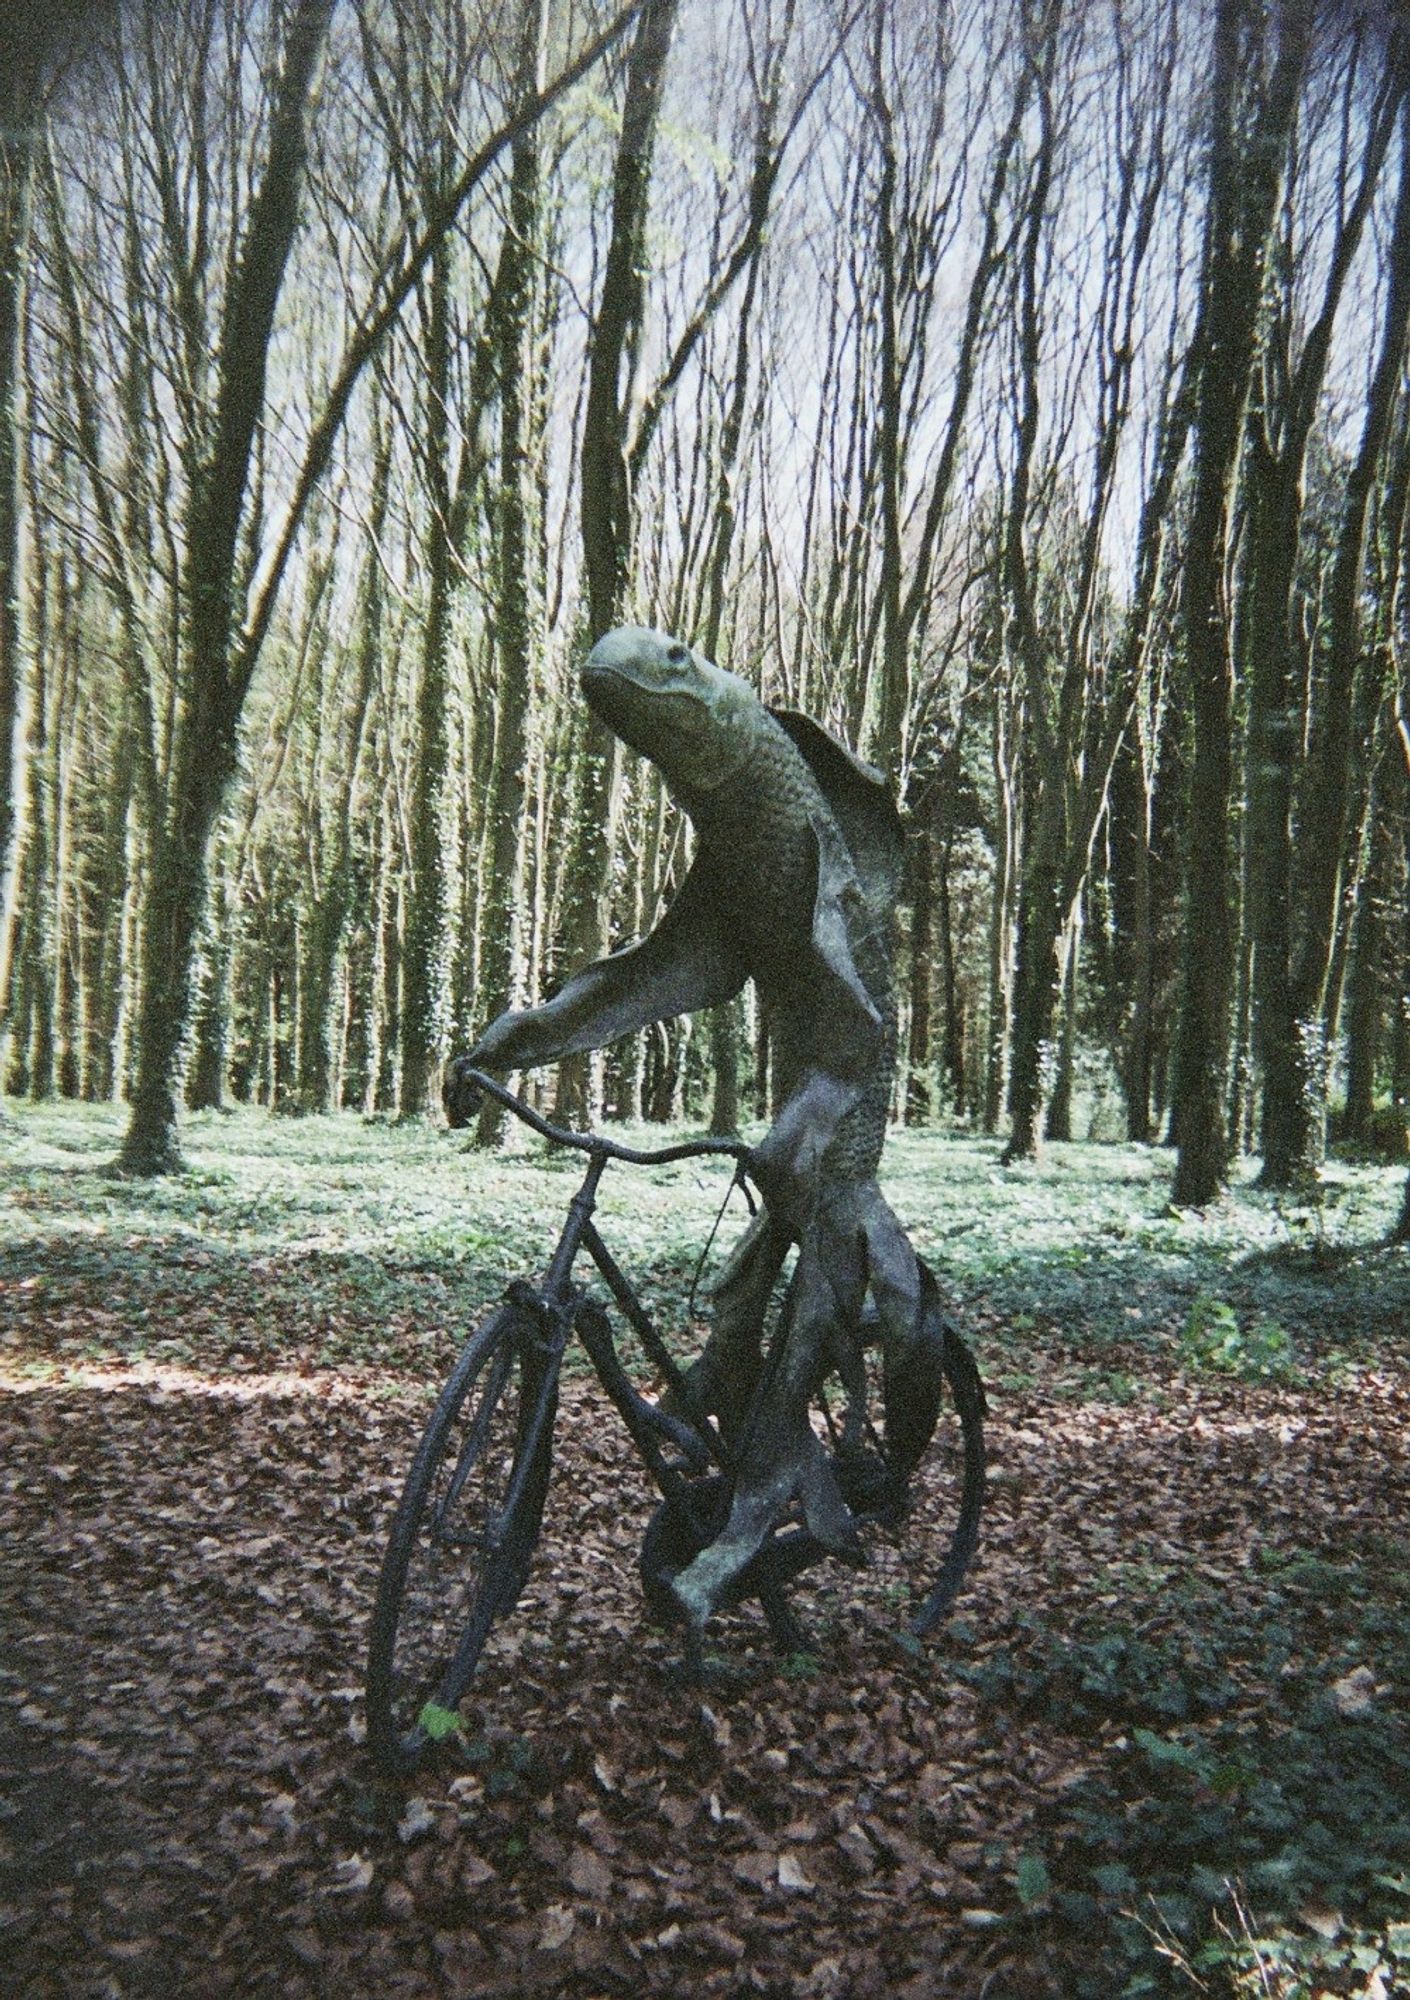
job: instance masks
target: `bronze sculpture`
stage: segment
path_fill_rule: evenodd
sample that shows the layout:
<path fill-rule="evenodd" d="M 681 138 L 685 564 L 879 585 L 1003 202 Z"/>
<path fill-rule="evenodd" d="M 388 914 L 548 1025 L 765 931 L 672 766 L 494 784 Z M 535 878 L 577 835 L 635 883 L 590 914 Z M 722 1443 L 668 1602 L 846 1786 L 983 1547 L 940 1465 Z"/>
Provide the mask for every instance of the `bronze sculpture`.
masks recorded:
<path fill-rule="evenodd" d="M 764 1203 L 716 1285 L 713 1333 L 687 1377 L 693 1400 L 716 1416 L 738 1450 L 738 1470 L 724 1527 L 675 1577 L 673 1591 L 698 1631 L 796 1500 L 811 1537 L 844 1560 L 861 1555 L 846 1492 L 849 1438 L 862 1459 L 861 1328 L 868 1313 L 884 1353 L 886 1458 L 900 1480 L 914 1468 L 934 1429 L 940 1405 L 946 1333 L 934 1283 L 876 1184 L 895 1063 L 894 924 L 902 851 L 902 827 L 884 778 L 804 714 L 767 709 L 743 681 L 661 634 L 626 626 L 603 637 L 586 660 L 580 677 L 586 700 L 627 744 L 654 762 L 699 836 L 695 859 L 680 891 L 648 937 L 580 972 L 542 1006 L 501 1015 L 447 1072 L 445 1102 L 452 1124 L 466 1123 L 473 1091 L 465 1071 L 526 1069 L 607 1044 L 653 1021 L 727 1001 L 752 977 L 768 1014 L 783 1107 L 753 1158 Z M 848 1397 L 843 1452 L 829 1456 L 809 1425 L 809 1401 L 821 1376 L 836 1373 Z M 768 1306 L 791 1245 L 799 1247 L 779 1337 L 766 1360 L 763 1337 Z"/>

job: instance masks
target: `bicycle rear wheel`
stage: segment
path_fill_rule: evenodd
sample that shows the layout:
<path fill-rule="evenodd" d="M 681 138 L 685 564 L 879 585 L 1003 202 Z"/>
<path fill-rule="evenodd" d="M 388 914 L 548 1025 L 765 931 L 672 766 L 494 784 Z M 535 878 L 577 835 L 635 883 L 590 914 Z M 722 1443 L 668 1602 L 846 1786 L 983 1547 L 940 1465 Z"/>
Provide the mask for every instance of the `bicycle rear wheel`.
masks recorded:
<path fill-rule="evenodd" d="M 844 1441 L 844 1428 L 831 1412 L 825 1387 L 820 1402 L 842 1492 L 860 1524 L 873 1578 L 917 1639 L 932 1631 L 957 1597 L 977 1547 L 984 1496 L 984 1392 L 973 1357 L 957 1329 L 946 1321 L 940 1368 L 947 1390 L 923 1450 L 912 1456 L 912 1439 L 900 1453 L 886 1432 L 886 1405 L 880 1390 L 880 1368 L 868 1368 L 868 1409 L 859 1433 Z"/>
<path fill-rule="evenodd" d="M 503 1306 L 467 1343 L 434 1408 L 413 1463 L 388 1538 L 372 1623 L 366 1685 L 368 1745 L 376 1761 L 389 1772 L 411 1771 L 439 1737 L 448 1733 L 495 1621 L 511 1613 L 522 1590 L 540 1526 L 549 1477 L 560 1353 L 542 1343 L 537 1316 L 519 1303 Z"/>
<path fill-rule="evenodd" d="M 860 1527 L 869 1558 L 869 1573 L 863 1588 L 874 1596 L 879 1588 L 895 1610 L 904 1610 L 909 1631 L 918 1638 L 932 1631 L 957 1596 L 977 1547 L 985 1483 L 984 1394 L 974 1359 L 955 1325 L 945 1319 L 938 1366 L 948 1394 L 937 1396 L 920 1428 L 929 1435 L 920 1447 L 912 1429 L 905 1438 L 889 1438 L 881 1358 L 873 1348 L 864 1358 L 866 1400 L 861 1409 L 836 1377 L 822 1385 L 814 1405 L 814 1428 L 831 1448 L 839 1485 Z"/>

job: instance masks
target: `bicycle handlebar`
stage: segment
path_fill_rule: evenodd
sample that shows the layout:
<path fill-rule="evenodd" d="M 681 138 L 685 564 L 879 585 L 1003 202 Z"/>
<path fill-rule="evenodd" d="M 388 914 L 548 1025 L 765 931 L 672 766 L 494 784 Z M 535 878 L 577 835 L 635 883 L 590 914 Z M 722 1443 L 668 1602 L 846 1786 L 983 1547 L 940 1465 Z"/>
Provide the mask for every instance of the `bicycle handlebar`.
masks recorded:
<path fill-rule="evenodd" d="M 506 1087 L 480 1069 L 467 1067 L 459 1073 L 552 1143 L 632 1164 L 643 1165 L 664 1164 L 690 1158 L 709 1156 L 731 1156 L 741 1168 L 747 1166 L 753 1150 L 740 1141 L 723 1138 L 709 1138 L 646 1150 L 629 1147 L 599 1135 L 581 1133 L 550 1123 Z"/>

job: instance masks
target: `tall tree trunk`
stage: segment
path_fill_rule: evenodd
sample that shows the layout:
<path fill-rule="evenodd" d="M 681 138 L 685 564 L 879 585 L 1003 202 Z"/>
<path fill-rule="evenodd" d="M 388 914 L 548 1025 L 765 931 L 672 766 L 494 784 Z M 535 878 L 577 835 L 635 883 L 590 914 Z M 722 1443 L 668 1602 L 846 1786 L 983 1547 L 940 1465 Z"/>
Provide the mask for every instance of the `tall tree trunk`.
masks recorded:
<path fill-rule="evenodd" d="M 123 986 L 124 911 L 130 873 L 128 852 L 136 760 L 135 729 L 129 701 L 121 701 L 108 784 L 102 805 L 98 836 L 88 857 L 88 908 L 84 927 L 86 944 L 84 1094 L 89 1100 L 106 1101 L 117 1093 L 117 1036 Z"/>
<path fill-rule="evenodd" d="M 1019 365 L 1014 463 L 1001 534 L 1000 575 L 1005 617 L 1005 648 L 1026 697 L 1035 780 L 1018 881 L 1008 1095 L 1010 1132 L 1005 1161 L 1036 1157 L 1041 1139 L 1043 1108 L 1049 1086 L 1052 1018 L 1061 974 L 1057 951 L 1065 914 L 1060 905 L 1062 860 L 1069 839 L 1067 770 L 1050 712 L 1047 654 L 1039 627 L 1029 546 L 1029 509 L 1040 418 L 1040 364 L 1043 323 L 1040 265 L 1057 151 L 1052 86 L 1061 12 L 1060 0 L 1041 23 L 1042 42 L 1032 53 L 1038 112 L 1038 144 L 1022 216 L 1017 306 Z"/>
<path fill-rule="evenodd" d="M 1254 1049 L 1263 1074 L 1263 1185 L 1283 1188 L 1315 1176 L 1323 1145 L 1325 1040 L 1320 1004 L 1316 1023 L 1300 1014 L 1294 980 L 1294 912 L 1305 903 L 1294 880 L 1294 773 L 1302 752 L 1300 611 L 1294 596 L 1307 454 L 1345 282 L 1360 243 L 1406 88 L 1406 49 L 1403 37 L 1394 37 L 1380 94 L 1373 109 L 1360 175 L 1332 242 L 1322 301 L 1294 367 L 1285 355 L 1263 369 L 1263 388 L 1251 424 L 1245 479 L 1247 502 L 1245 600 L 1239 630 L 1248 661 L 1247 808 L 1245 818 L 1246 935 L 1252 955 L 1251 987 Z M 1292 346 L 1293 303 L 1285 296 L 1273 348 Z M 1403 214 L 1391 258 L 1410 261 L 1410 215 Z M 1393 284 L 1389 308 L 1391 321 L 1404 308 Z"/>
<path fill-rule="evenodd" d="M 4 1014 L 11 932 L 15 917 L 21 715 L 20 603 L 21 587 L 20 517 L 22 453 L 20 446 L 21 361 L 27 255 L 36 155 L 43 115 L 39 89 L 41 46 L 47 38 L 42 19 L 22 20 L 25 10 L 10 6 L 0 21 L 0 1018 Z"/>
<path fill-rule="evenodd" d="M 1266 1174 L 1276 1186 L 1314 1172 L 1324 1147 L 1328 1061 L 1327 1006 L 1343 886 L 1351 796 L 1351 766 L 1356 685 L 1361 665 L 1361 611 L 1368 518 L 1378 467 L 1389 432 L 1410 329 L 1410 97 L 1402 106 L 1400 185 L 1387 265 L 1389 280 L 1381 343 L 1367 400 L 1360 443 L 1346 482 L 1325 618 L 1321 723 L 1313 742 L 1306 797 L 1298 824 L 1300 932 L 1290 982 L 1291 1039 L 1285 1127 L 1267 1131 Z"/>
<path fill-rule="evenodd" d="M 1142 735 L 1135 728 L 1127 732 L 1114 770 L 1109 809 L 1113 927 L 1113 974 L 1118 1004 L 1116 1051 L 1125 1105 L 1127 1139 L 1148 1144 L 1153 1132 L 1151 1111 L 1152 1067 L 1153 934 L 1150 855 L 1150 790 Z"/>
<path fill-rule="evenodd" d="M 1311 26 L 1310 0 L 1290 0 L 1280 15 L 1277 58 L 1247 139 L 1239 83 L 1262 53 L 1246 0 L 1219 0 L 1214 38 L 1208 185 L 1200 307 L 1194 347 L 1198 358 L 1193 499 L 1185 542 L 1182 599 L 1186 668 L 1196 738 L 1190 784 L 1184 957 L 1175 1089 L 1179 1143 L 1173 1198 L 1181 1206 L 1203 1206 L 1223 1186 L 1230 1156 L 1226 1124 L 1228 1045 L 1233 966 L 1229 822 L 1232 793 L 1233 680 L 1224 580 L 1230 506 L 1253 364 L 1267 247 L 1278 203 Z"/>
<path fill-rule="evenodd" d="M 335 1004 L 354 891 L 353 815 L 368 721 L 382 648 L 384 598 L 380 549 L 389 499 L 391 443 L 389 430 L 380 440 L 375 454 L 368 520 L 369 549 L 364 563 L 356 640 L 352 699 L 340 726 L 338 769 L 314 781 L 334 798 L 315 798 L 312 808 L 316 827 L 326 809 L 328 822 L 316 847 L 316 866 L 312 869 L 300 991 L 299 1070 L 297 1089 L 301 1106 L 310 1111 L 334 1110 L 337 1054 L 342 1032 L 335 1020 Z"/>
<path fill-rule="evenodd" d="M 773 145 L 782 49 L 778 49 L 759 111 L 751 189 L 751 219 L 757 218 L 736 331 L 733 379 L 718 446 L 715 504 L 706 574 L 706 611 L 699 644 L 707 658 L 718 659 L 735 533 L 737 473 L 746 414 L 750 369 L 750 338 L 765 237 L 764 225 L 779 161 Z M 711 1136 L 730 1136 L 738 1131 L 742 1001 L 738 997 L 711 1010 L 709 1017 L 709 1047 L 713 1084 L 709 1129 Z M 785 35 L 791 27 L 793 18 L 790 4 Z"/>
<path fill-rule="evenodd" d="M 1105 247 L 1100 343 L 1095 354 L 1099 413 L 1093 482 L 1083 518 L 1070 617 L 1055 641 L 1046 635 L 1039 617 L 1029 515 L 1039 434 L 1044 261 L 1041 254 L 1057 146 L 1052 84 L 1063 17 L 1056 5 L 1043 18 L 1042 71 L 1034 83 L 1042 119 L 1032 187 L 1027 197 L 1019 290 L 1019 414 L 1001 563 L 1009 646 L 1022 677 L 1032 742 L 1033 795 L 1022 864 L 1009 1099 L 1012 1127 L 1005 1159 L 1033 1158 L 1039 1149 L 1047 1091 L 1060 1072 L 1054 1058 L 1056 1010 L 1081 896 L 1116 760 L 1145 676 L 1155 590 L 1161 571 L 1170 498 L 1184 446 L 1188 419 L 1187 373 L 1171 340 L 1161 392 L 1158 449 L 1137 539 L 1137 576 L 1124 631 L 1108 673 L 1099 673 L 1095 613 L 1100 590 L 1101 546 L 1130 405 L 1135 308 L 1166 172 L 1165 124 L 1172 72 L 1168 53 L 1158 76 L 1154 104 L 1132 128 L 1150 127 L 1120 155 L 1116 218 Z"/>
<path fill-rule="evenodd" d="M 612 225 L 591 341 L 581 446 L 580 499 L 589 646 L 618 623 L 630 576 L 633 523 L 626 429 L 638 359 L 644 296 L 646 222 L 660 102 L 680 0 L 645 0 L 629 57 L 621 130 L 613 174 Z M 610 944 L 611 869 L 621 802 L 622 752 L 617 736 L 593 715 L 587 716 L 568 903 L 570 913 L 569 970 L 602 957 Z M 559 1068 L 559 1105 L 571 1120 L 590 1124 L 601 1114 L 601 1056 L 586 1055 L 567 1058 Z"/>
<path fill-rule="evenodd" d="M 444 1055 L 449 1031 L 449 912 L 445 846 L 448 761 L 448 670 L 453 564 L 449 447 L 450 337 L 449 307 L 450 245 L 442 237 L 431 257 L 427 288 L 423 458 L 429 505 L 425 557 L 427 600 L 416 711 L 416 741 L 411 802 L 410 865 L 406 891 L 402 973 L 402 1063 L 399 1108 L 402 1119 L 418 1118 L 428 1110 L 432 1077 Z"/>
<path fill-rule="evenodd" d="M 530 127 L 513 142 L 508 220 L 501 248 L 491 328 L 500 400 L 500 455 L 496 518 L 494 751 L 490 790 L 487 876 L 483 890 L 477 1029 L 520 999 L 523 957 L 524 809 L 528 714 L 538 654 L 541 586 L 535 563 L 540 540 L 533 532 L 535 497 L 535 415 L 538 405 L 530 343 L 535 320 L 533 279 L 540 231 L 540 165 L 536 130 Z M 518 89 L 523 99 L 542 87 L 546 0 L 527 0 L 521 30 Z M 497 1144 L 506 1114 L 492 1099 L 485 1099 L 475 1134 L 480 1145 Z"/>
<path fill-rule="evenodd" d="M 256 429 L 262 413 L 274 317 L 296 228 L 306 154 L 306 126 L 313 85 L 335 0 L 299 0 L 290 18 L 283 65 L 275 90 L 263 176 L 250 213 L 224 316 L 213 446 L 196 476 L 187 525 L 182 577 L 189 687 L 173 746 L 164 819 L 154 834 L 142 927 L 141 991 L 138 1004 L 138 1070 L 120 1162 L 126 1171 L 153 1174 L 181 1166 L 176 1136 L 176 1071 L 188 1017 L 193 950 L 206 897 L 206 844 L 236 766 L 238 724 L 253 661 L 238 669 L 232 656 L 239 539 Z"/>

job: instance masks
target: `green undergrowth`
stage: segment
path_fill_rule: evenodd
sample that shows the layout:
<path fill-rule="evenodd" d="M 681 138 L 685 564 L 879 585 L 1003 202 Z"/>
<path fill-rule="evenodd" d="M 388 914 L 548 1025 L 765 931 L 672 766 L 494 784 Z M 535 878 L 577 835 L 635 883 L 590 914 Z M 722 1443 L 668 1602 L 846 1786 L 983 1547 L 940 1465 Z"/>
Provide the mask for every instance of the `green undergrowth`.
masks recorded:
<path fill-rule="evenodd" d="M 905 1132 L 893 1134 L 884 1164 L 888 1193 L 918 1244 L 959 1298 L 985 1302 L 1017 1329 L 1059 1333 L 1078 1347 L 1166 1334 L 1184 1326 L 1202 1298 L 1227 1305 L 1243 1328 L 1278 1326 L 1317 1360 L 1334 1344 L 1410 1334 L 1410 1254 L 1381 1247 L 1399 1212 L 1404 1170 L 1333 1159 L 1318 1189 L 1300 1197 L 1270 1194 L 1253 1185 L 1259 1162 L 1244 1161 L 1230 1191 L 1206 1212 L 1173 1210 L 1168 1199 L 1174 1158 L 1170 1149 L 1089 1143 L 1051 1144 L 1039 1164 L 1002 1165 L 1000 1141 Z"/>
<path fill-rule="evenodd" d="M 251 1110 L 193 1116 L 182 1127 L 187 1172 L 144 1182 L 112 1171 L 124 1121 L 118 1107 L 10 1103 L 0 1137 L 0 1297 L 32 1327 L 38 1302 L 53 1354 L 119 1353 L 189 1361 L 435 1370 L 506 1280 L 541 1270 L 579 1173 L 577 1158 L 520 1142 L 489 1154 L 430 1124 L 401 1125 L 353 1116 L 276 1118 Z M 1381 1247 L 1401 1199 L 1400 1171 L 1335 1161 L 1316 1197 L 1296 1203 L 1257 1191 L 1248 1174 L 1207 1214 L 1171 1211 L 1168 1152 L 1121 1145 L 1054 1145 L 1038 1166 L 1003 1167 L 997 1141 L 905 1130 L 891 1135 L 882 1176 L 891 1200 L 986 1353 L 994 1379 L 1021 1387 L 1032 1354 L 1067 1355 L 1059 1392 L 1126 1403 L 1144 1392 L 1142 1348 L 1192 1373 L 1289 1382 L 1303 1369 L 1353 1362 L 1410 1332 L 1410 1253 Z M 728 1168 L 694 1161 L 658 1169 L 610 1169 L 599 1200 L 602 1231 L 671 1327 L 687 1318 L 699 1257 L 728 1184 Z M 712 1249 L 705 1282 L 748 1218 L 736 1193 Z M 656 1128 L 625 1128 L 623 1136 L 649 1146 L 672 1136 Z"/>
<path fill-rule="evenodd" d="M 1109 1604 L 1058 1626 L 1038 1612 L 1017 1617 L 999 1645 L 955 1669 L 993 1709 L 1014 1711 L 1091 1750 L 1048 1818 L 1039 1850 L 1049 1884 L 1042 1915 L 1055 1926 L 1103 1943 L 1073 1989 L 1079 2000 L 1189 1993 L 1270 1995 L 1289 2000 L 1336 1994 L 1388 1997 L 1410 1991 L 1410 1736 L 1404 1708 L 1410 1685 L 1410 1586 L 1401 1545 L 1373 1530 L 1351 1530 L 1339 1554 L 1263 1546 L 1245 1587 L 1233 1592 L 1167 1578 L 1146 1611 L 1113 1616 Z"/>
<path fill-rule="evenodd" d="M 279 1118 L 248 1110 L 194 1116 L 182 1125 L 186 1172 L 147 1181 L 119 1175 L 112 1168 L 123 1125 L 116 1107 L 14 1104 L 0 1138 L 0 1332 L 17 1315 L 32 1329 L 40 1306 L 47 1346 L 55 1356 L 112 1354 L 208 1365 L 308 1365 L 441 1372 L 459 1341 L 512 1279 L 540 1273 L 581 1173 L 577 1156 L 549 1155 L 538 1143 L 487 1153 L 429 1123 L 404 1126 L 352 1116 Z M 663 1314 L 683 1308 L 711 1222 L 729 1186 L 729 1170 L 709 1163 L 609 1172 L 599 1197 L 599 1225 Z M 727 1244 L 748 1214 L 737 1194 L 718 1243 Z M 645 1144 L 662 1143 L 659 1130 L 634 1134 Z"/>

